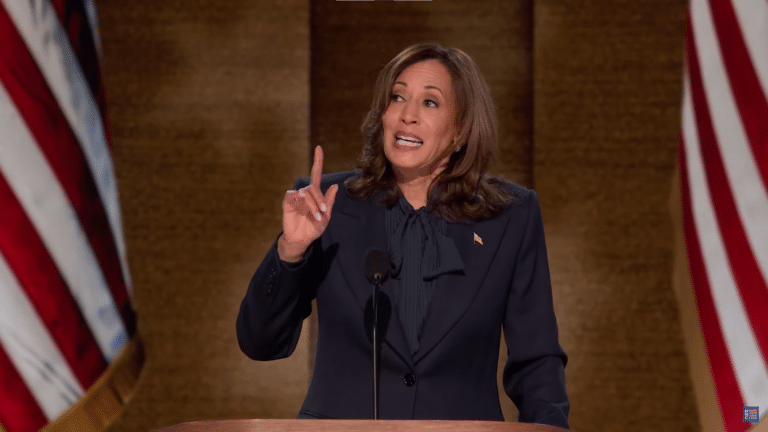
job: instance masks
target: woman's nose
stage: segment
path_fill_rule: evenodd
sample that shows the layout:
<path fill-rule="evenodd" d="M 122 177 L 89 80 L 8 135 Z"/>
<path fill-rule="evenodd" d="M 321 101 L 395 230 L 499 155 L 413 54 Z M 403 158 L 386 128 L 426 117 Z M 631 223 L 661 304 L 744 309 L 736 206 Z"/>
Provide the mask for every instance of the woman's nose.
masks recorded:
<path fill-rule="evenodd" d="M 418 112 L 418 105 L 409 101 L 403 105 L 401 113 L 401 122 L 408 124 L 417 123 L 419 115 Z"/>

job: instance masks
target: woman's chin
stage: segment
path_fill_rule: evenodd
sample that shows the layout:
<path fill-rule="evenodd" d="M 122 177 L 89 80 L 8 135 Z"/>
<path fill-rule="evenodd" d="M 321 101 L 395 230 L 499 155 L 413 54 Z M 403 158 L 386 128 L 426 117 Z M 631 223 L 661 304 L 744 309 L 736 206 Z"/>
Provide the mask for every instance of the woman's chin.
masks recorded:
<path fill-rule="evenodd" d="M 434 173 L 431 173 L 428 168 L 421 164 L 410 164 L 402 165 L 393 163 L 392 167 L 398 182 L 405 182 L 412 181 L 419 178 L 429 178 L 434 177 Z"/>

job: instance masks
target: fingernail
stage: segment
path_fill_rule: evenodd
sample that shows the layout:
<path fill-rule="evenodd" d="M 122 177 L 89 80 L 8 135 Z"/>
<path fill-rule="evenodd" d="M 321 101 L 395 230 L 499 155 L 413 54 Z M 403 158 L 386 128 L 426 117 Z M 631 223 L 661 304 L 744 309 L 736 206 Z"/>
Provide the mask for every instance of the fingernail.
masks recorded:
<path fill-rule="evenodd" d="M 322 221 L 322 217 L 320 213 L 316 213 L 316 215 L 315 216 L 318 221 L 318 222 Z"/>
<path fill-rule="evenodd" d="M 322 203 L 321 206 L 320 205 L 322 211 L 325 212 L 327 211 L 327 207 L 325 203 Z"/>

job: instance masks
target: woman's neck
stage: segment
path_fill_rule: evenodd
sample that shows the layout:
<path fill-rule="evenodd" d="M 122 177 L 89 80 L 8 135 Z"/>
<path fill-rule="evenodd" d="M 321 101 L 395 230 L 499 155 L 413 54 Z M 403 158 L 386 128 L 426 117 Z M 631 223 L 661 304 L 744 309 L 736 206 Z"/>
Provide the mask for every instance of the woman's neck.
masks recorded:
<path fill-rule="evenodd" d="M 412 207 L 416 210 L 427 205 L 427 193 L 434 177 L 434 176 L 421 176 L 409 179 L 398 178 L 398 185 L 405 198 Z"/>

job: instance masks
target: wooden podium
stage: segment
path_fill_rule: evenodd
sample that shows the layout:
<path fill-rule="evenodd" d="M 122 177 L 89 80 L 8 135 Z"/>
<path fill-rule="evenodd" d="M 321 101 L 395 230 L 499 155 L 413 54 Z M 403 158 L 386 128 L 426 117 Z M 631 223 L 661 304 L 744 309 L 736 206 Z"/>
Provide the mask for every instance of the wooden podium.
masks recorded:
<path fill-rule="evenodd" d="M 396 432 L 439 431 L 474 432 L 483 431 L 506 432 L 565 432 L 569 430 L 558 427 L 534 424 L 494 421 L 457 421 L 435 420 L 341 420 L 289 419 L 269 420 L 251 419 L 249 420 L 225 420 L 192 422 L 175 425 L 156 430 L 155 432 L 269 432 L 277 431 L 282 432 L 312 432 L 316 431 L 351 432 Z"/>

